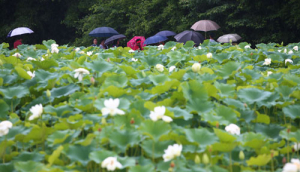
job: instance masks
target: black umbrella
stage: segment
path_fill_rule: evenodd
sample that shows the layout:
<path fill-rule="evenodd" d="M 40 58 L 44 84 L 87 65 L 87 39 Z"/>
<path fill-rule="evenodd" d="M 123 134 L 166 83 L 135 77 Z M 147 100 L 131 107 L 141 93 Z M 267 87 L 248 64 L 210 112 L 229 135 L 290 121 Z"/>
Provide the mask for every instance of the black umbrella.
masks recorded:
<path fill-rule="evenodd" d="M 161 31 L 155 34 L 158 35 L 168 37 L 168 36 L 172 36 L 176 35 L 176 33 L 172 31 L 166 30 L 165 31 Z"/>
<path fill-rule="evenodd" d="M 127 37 L 125 35 L 121 34 L 117 35 L 116 35 L 109 37 L 111 38 L 106 39 L 105 44 L 106 45 L 112 44 L 114 41 L 119 39 L 122 40 L 120 39 L 124 39 Z"/>
<path fill-rule="evenodd" d="M 194 31 L 185 30 L 187 31 L 184 31 L 180 33 L 173 37 L 179 42 L 186 43 L 188 41 L 193 41 L 197 44 L 199 44 L 203 42 L 204 41 L 204 37 L 199 33 Z"/>
<path fill-rule="evenodd" d="M 114 35 L 118 35 L 119 33 L 117 31 L 110 27 L 99 27 L 95 29 L 89 33 L 89 36 L 96 37 L 110 37 Z"/>

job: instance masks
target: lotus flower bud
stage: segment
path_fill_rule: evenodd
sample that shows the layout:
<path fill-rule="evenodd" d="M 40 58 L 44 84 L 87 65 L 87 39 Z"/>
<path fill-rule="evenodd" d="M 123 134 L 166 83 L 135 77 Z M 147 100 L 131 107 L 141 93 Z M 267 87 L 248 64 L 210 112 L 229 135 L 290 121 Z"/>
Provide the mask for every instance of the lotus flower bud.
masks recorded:
<path fill-rule="evenodd" d="M 194 161 L 196 164 L 200 164 L 201 163 L 200 158 L 198 155 L 196 155 Z"/>
<path fill-rule="evenodd" d="M 170 167 L 173 168 L 175 167 L 175 163 L 173 161 L 170 163 Z"/>
<path fill-rule="evenodd" d="M 103 118 L 102 117 L 101 122 L 104 126 L 105 125 L 107 124 L 106 120 L 107 119 Z"/>
<path fill-rule="evenodd" d="M 93 85 L 95 84 L 95 80 L 94 77 L 92 77 L 91 76 L 90 81 Z"/>
<path fill-rule="evenodd" d="M 134 118 L 131 118 L 130 124 L 134 124 L 135 122 Z"/>
<path fill-rule="evenodd" d="M 216 128 L 219 128 L 219 122 L 216 123 Z"/>
<path fill-rule="evenodd" d="M 155 67 L 159 72 L 163 72 L 164 70 L 164 66 L 162 64 L 157 64 Z"/>
<path fill-rule="evenodd" d="M 102 128 L 98 128 L 98 131 L 101 132 L 102 130 Z"/>
<path fill-rule="evenodd" d="M 284 164 L 287 162 L 286 157 L 283 157 L 282 162 Z"/>
<path fill-rule="evenodd" d="M 210 144 L 208 147 L 209 152 L 211 153 L 212 151 L 212 146 Z"/>
<path fill-rule="evenodd" d="M 209 165 L 209 158 L 207 154 L 205 153 L 204 153 L 202 158 L 202 162 L 207 165 L 208 163 Z"/>
<path fill-rule="evenodd" d="M 47 88 L 46 94 L 49 99 L 51 97 L 51 93 Z"/>
<path fill-rule="evenodd" d="M 192 68 L 193 72 L 197 72 L 196 73 L 200 71 L 201 67 L 201 64 L 199 63 L 194 63 L 192 66 Z"/>
<path fill-rule="evenodd" d="M 240 160 L 244 160 L 245 158 L 244 152 L 242 151 L 240 151 L 239 154 L 239 158 Z"/>
<path fill-rule="evenodd" d="M 144 71 L 142 71 L 142 76 L 145 77 L 146 77 L 146 75 Z"/>

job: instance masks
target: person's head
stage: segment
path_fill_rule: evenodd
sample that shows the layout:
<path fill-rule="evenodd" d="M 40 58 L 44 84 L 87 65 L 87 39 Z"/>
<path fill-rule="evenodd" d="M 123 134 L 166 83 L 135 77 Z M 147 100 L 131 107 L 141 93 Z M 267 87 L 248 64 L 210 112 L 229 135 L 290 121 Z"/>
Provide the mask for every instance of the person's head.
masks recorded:
<path fill-rule="evenodd" d="M 136 42 L 136 43 L 139 47 L 141 44 L 141 39 L 137 39 Z"/>
<path fill-rule="evenodd" d="M 105 43 L 105 39 L 102 39 L 101 41 L 101 45 L 104 45 Z"/>
<path fill-rule="evenodd" d="M 120 43 L 120 39 L 118 39 L 116 44 L 119 45 Z"/>
<path fill-rule="evenodd" d="M 93 44 L 97 45 L 97 39 L 93 39 Z"/>
<path fill-rule="evenodd" d="M 214 34 L 212 33 L 209 34 L 210 39 L 213 39 L 214 38 Z"/>

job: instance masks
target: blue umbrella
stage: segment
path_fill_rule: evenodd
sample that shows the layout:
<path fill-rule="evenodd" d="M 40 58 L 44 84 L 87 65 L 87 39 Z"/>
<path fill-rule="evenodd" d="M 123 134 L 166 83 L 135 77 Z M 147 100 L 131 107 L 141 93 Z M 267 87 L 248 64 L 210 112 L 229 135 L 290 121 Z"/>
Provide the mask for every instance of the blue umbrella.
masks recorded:
<path fill-rule="evenodd" d="M 19 27 L 17 28 L 16 28 L 12 30 L 8 33 L 7 37 L 11 37 L 25 34 L 29 34 L 34 33 L 32 30 L 26 27 Z"/>
<path fill-rule="evenodd" d="M 144 43 L 146 45 L 158 43 L 164 41 L 168 39 L 167 37 L 158 35 L 153 35 L 155 36 L 152 36 L 146 39 Z"/>
<path fill-rule="evenodd" d="M 161 31 L 155 34 L 158 35 L 168 37 L 168 36 L 172 36 L 176 35 L 176 33 L 172 31 L 166 30 L 165 31 Z"/>
<path fill-rule="evenodd" d="M 111 36 L 119 34 L 117 31 L 110 27 L 99 27 L 93 30 L 89 33 L 89 36 L 96 37 L 111 37 Z"/>
<path fill-rule="evenodd" d="M 111 38 L 106 39 L 105 43 L 104 44 L 106 45 L 114 43 L 112 42 L 119 39 L 122 40 L 120 39 L 124 39 L 127 37 L 125 35 L 119 34 L 120 35 L 116 35 L 109 37 Z"/>

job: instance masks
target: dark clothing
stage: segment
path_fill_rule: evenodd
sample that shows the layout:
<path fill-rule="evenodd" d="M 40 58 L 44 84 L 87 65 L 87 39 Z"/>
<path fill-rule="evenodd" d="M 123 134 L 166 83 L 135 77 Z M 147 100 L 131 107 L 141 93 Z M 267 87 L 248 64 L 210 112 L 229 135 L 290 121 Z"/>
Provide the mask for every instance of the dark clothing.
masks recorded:
<path fill-rule="evenodd" d="M 99 46 L 97 44 L 92 44 L 91 46 L 95 47 Z"/>
<path fill-rule="evenodd" d="M 14 42 L 14 46 L 15 50 L 19 45 L 23 45 L 22 44 L 21 40 L 18 40 Z"/>

